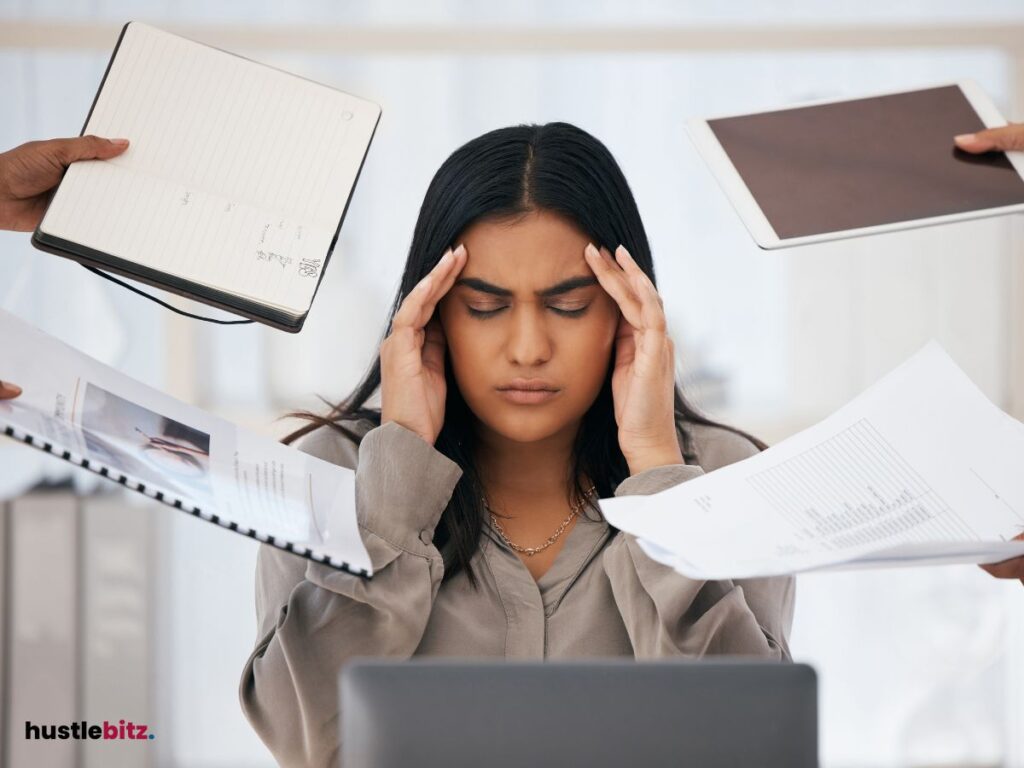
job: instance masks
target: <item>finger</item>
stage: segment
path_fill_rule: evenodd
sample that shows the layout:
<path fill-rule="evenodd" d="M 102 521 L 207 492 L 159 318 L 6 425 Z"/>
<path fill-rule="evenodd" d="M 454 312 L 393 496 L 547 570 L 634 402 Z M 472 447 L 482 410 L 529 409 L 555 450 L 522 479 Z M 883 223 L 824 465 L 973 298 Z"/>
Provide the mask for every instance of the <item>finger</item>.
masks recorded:
<path fill-rule="evenodd" d="M 446 339 L 439 319 L 435 316 L 425 325 L 425 334 L 422 358 L 425 366 L 437 372 L 444 372 L 444 359 L 446 344 Z"/>
<path fill-rule="evenodd" d="M 451 289 L 461 272 L 466 263 L 468 256 L 465 245 L 461 244 L 452 251 L 452 256 L 453 260 L 451 266 L 446 275 L 437 286 L 436 295 L 432 296 L 432 304 L 428 318 L 432 316 L 437 304 Z"/>
<path fill-rule="evenodd" d="M 641 328 L 641 304 L 623 271 L 614 261 L 606 250 L 600 251 L 592 244 L 588 244 L 584 251 L 586 260 L 603 288 L 615 300 L 627 321 L 635 328 Z"/>
<path fill-rule="evenodd" d="M 1024 579 L 1024 556 L 994 564 L 981 565 L 982 569 L 997 578 L 1012 579 L 1017 578 Z"/>
<path fill-rule="evenodd" d="M 18 396 L 22 393 L 22 389 L 17 385 L 0 381 L 0 399 L 10 399 Z"/>
<path fill-rule="evenodd" d="M 423 327 L 433 314 L 433 309 L 440 297 L 454 282 L 453 272 L 456 265 L 462 263 L 465 258 L 465 248 L 461 245 L 456 250 L 458 255 L 449 248 L 437 263 L 406 296 L 392 322 L 392 328 L 408 326 L 419 329 Z"/>
<path fill-rule="evenodd" d="M 52 152 L 55 157 L 61 164 L 66 166 L 75 161 L 93 159 L 109 159 L 122 153 L 127 149 L 129 141 L 123 138 L 111 139 L 102 138 L 94 135 L 86 135 L 81 137 L 62 139 L 56 139 L 39 143 L 37 150 Z"/>
<path fill-rule="evenodd" d="M 466 252 L 464 245 L 460 244 L 451 254 L 450 261 L 447 267 L 438 278 L 432 281 L 433 288 L 428 294 L 421 307 L 419 316 L 415 320 L 419 327 L 424 327 L 434 315 L 438 303 L 451 288 L 465 264 Z"/>
<path fill-rule="evenodd" d="M 636 338 L 638 334 L 632 326 L 625 319 L 624 315 L 620 317 L 616 332 L 615 343 L 615 363 L 616 367 L 632 363 L 635 358 L 636 350 Z"/>
<path fill-rule="evenodd" d="M 667 324 L 664 313 L 663 300 L 650 278 L 636 263 L 625 247 L 621 245 L 616 248 L 616 259 L 622 267 L 624 272 L 629 275 L 635 292 L 640 299 L 642 327 L 646 330 L 653 330 L 659 333 L 665 333 Z"/>
<path fill-rule="evenodd" d="M 957 146 L 968 152 L 975 153 L 981 153 L 991 151 L 1007 151 L 1024 150 L 1024 123 L 1020 124 L 1013 124 L 1002 127 L 988 129 L 969 134 L 957 135 L 954 140 Z"/>
<path fill-rule="evenodd" d="M 1012 559 L 992 564 L 983 564 L 979 567 L 997 578 L 1017 578 L 1024 579 L 1024 557 L 1018 557 Z M 1012 541 L 1024 541 L 1024 532 L 1013 537 Z"/>

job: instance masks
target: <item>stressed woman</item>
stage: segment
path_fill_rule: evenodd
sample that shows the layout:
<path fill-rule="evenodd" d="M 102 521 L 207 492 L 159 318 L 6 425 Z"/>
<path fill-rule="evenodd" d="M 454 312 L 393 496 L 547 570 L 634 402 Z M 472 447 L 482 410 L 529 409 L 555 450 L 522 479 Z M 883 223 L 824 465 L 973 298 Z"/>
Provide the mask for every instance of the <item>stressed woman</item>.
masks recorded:
<path fill-rule="evenodd" d="M 261 544 L 257 569 L 258 638 L 242 674 L 240 696 L 245 715 L 279 762 L 286 766 L 333 766 L 339 751 L 337 675 L 348 657 L 435 655 L 540 659 L 593 656 L 668 657 L 731 653 L 788 660 L 787 636 L 793 613 L 794 585 L 791 577 L 720 582 L 691 580 L 648 558 L 633 537 L 608 526 L 596 502 L 601 497 L 654 493 L 756 453 L 758 441 L 701 417 L 688 405 L 675 381 L 675 362 L 646 236 L 633 196 L 618 165 L 600 141 L 572 125 L 557 123 L 495 130 L 460 147 L 438 170 L 426 194 L 379 356 L 354 392 L 325 416 L 305 415 L 311 422 L 285 440 L 312 454 L 355 470 L 357 518 L 376 575 L 367 581 Z M 379 389 L 380 411 L 366 404 Z"/>

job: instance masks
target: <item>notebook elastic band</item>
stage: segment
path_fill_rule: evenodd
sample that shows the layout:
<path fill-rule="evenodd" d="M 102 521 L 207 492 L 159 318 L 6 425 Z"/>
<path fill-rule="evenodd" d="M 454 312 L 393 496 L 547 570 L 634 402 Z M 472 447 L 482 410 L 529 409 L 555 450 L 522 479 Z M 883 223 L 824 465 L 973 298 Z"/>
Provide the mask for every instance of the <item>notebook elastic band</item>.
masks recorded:
<path fill-rule="evenodd" d="M 106 273 L 92 266 L 83 265 L 88 270 L 124 288 L 148 299 L 180 315 L 207 322 L 227 325 L 242 324 L 249 324 L 255 322 L 251 319 L 237 320 L 224 320 L 211 318 L 198 315 L 179 309 L 160 299 Z"/>

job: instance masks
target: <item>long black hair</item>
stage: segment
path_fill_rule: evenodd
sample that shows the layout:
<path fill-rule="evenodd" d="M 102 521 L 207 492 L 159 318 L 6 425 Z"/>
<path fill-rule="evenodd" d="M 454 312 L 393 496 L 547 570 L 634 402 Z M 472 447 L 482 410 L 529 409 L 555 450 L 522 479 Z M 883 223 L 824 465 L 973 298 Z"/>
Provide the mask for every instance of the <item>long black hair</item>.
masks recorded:
<path fill-rule="evenodd" d="M 642 270 L 656 283 L 651 251 L 639 211 L 623 173 L 607 148 L 590 134 L 570 124 L 558 122 L 541 125 L 523 125 L 493 130 L 461 146 L 439 168 L 428 187 L 416 224 L 400 287 L 388 314 L 384 339 L 404 298 L 436 264 L 443 253 L 458 243 L 460 235 L 477 220 L 514 218 L 538 209 L 559 214 L 577 226 L 598 248 L 624 245 Z M 483 528 L 482 488 L 475 461 L 473 416 L 458 388 L 446 353 L 447 396 L 444 422 L 434 447 L 464 470 L 437 527 L 434 542 L 443 555 L 446 580 L 465 568 L 470 581 L 476 584 L 470 562 L 477 549 Z M 603 386 L 584 417 L 575 442 L 567 478 L 573 504 L 586 498 L 580 482 L 584 473 L 594 483 L 599 497 L 609 497 L 630 471 L 619 447 L 611 388 L 612 355 Z M 354 391 L 326 415 L 303 412 L 292 414 L 311 422 L 283 439 L 286 444 L 321 426 L 330 426 L 358 443 L 359 438 L 339 422 L 364 419 L 379 426 L 381 413 L 365 404 L 381 385 L 381 367 L 379 354 Z M 699 463 L 688 424 L 722 426 L 697 413 L 676 384 L 674 398 L 675 418 L 685 462 Z M 764 443 L 733 428 L 763 450 Z M 600 511 L 591 503 L 588 511 Z"/>

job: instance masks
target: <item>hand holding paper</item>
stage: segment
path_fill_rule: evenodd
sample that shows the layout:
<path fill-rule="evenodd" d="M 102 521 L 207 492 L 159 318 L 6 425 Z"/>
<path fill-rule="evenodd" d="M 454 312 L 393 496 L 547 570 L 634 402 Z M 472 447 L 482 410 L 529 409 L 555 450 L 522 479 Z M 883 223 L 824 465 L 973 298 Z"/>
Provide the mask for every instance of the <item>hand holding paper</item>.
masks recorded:
<path fill-rule="evenodd" d="M 0 310 L 0 337 L 3 341 L 0 375 L 16 379 L 25 392 L 0 395 L 0 433 L 90 470 L 133 490 L 220 526 L 331 566 L 360 575 L 372 575 L 372 567 L 356 525 L 354 472 L 240 428 L 146 386 L 73 349 Z"/>

